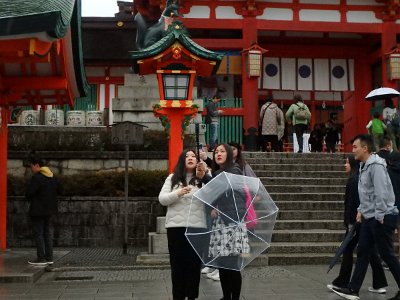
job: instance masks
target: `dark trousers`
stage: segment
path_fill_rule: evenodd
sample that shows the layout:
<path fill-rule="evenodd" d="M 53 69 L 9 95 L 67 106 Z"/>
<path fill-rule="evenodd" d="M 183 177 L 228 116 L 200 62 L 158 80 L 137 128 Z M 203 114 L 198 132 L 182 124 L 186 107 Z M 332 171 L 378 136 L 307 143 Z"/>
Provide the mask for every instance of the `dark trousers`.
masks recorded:
<path fill-rule="evenodd" d="M 400 264 L 394 253 L 393 240 L 397 219 L 397 215 L 386 215 L 384 219 L 384 224 L 381 224 L 373 218 L 363 220 L 361 225 L 357 256 L 356 266 L 349 285 L 350 288 L 357 292 L 360 290 L 367 271 L 369 260 L 375 248 L 376 247 L 381 258 L 388 266 L 400 290 Z"/>
<path fill-rule="evenodd" d="M 326 151 L 329 153 L 335 153 L 336 151 L 336 143 L 326 142 Z"/>
<path fill-rule="evenodd" d="M 240 298 L 241 287 L 242 283 L 242 279 L 240 271 L 225 269 L 221 268 L 219 269 L 220 281 L 223 293 L 223 299 L 226 300 L 239 300 Z"/>
<path fill-rule="evenodd" d="M 298 153 L 299 152 L 303 152 L 303 135 L 306 130 L 307 130 L 308 126 L 305 124 L 296 124 L 295 126 L 294 124 L 294 129 L 296 136 L 299 149 Z"/>
<path fill-rule="evenodd" d="M 359 240 L 360 232 L 360 228 L 357 228 L 356 234 L 348 245 L 343 253 L 341 265 L 338 277 L 331 282 L 336 286 L 341 287 L 347 287 L 350 281 L 353 265 L 353 251 L 357 245 Z M 371 266 L 372 270 L 372 274 L 373 288 L 377 289 L 385 287 L 388 285 L 382 264 L 375 247 L 374 250 L 371 254 L 370 260 L 369 262 Z"/>
<path fill-rule="evenodd" d="M 51 216 L 37 217 L 38 216 L 33 217 L 32 215 L 31 219 L 34 237 L 36 243 L 37 251 L 37 260 L 44 260 L 53 261 L 53 244 L 51 230 Z"/>
<path fill-rule="evenodd" d="M 172 290 L 174 300 L 184 300 L 186 296 L 190 299 L 198 298 L 199 292 L 201 261 L 196 253 L 184 235 L 186 230 L 184 227 L 178 227 L 176 228 L 167 228 L 168 247 L 169 251 L 171 268 Z"/>
<path fill-rule="evenodd" d="M 267 149 L 268 143 L 270 143 L 270 147 L 269 151 L 271 151 L 278 152 L 279 150 L 278 140 L 278 136 L 276 135 L 262 135 L 262 145 L 261 143 L 262 150 L 264 153 Z"/>

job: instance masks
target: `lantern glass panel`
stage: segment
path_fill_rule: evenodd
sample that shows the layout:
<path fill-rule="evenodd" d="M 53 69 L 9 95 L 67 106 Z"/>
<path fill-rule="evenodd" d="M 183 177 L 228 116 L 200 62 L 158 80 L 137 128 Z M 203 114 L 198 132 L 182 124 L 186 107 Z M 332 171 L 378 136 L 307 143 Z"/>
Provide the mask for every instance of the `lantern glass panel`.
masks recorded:
<path fill-rule="evenodd" d="M 248 76 L 260 76 L 261 74 L 261 52 L 257 50 L 250 50 L 248 56 Z"/>
<path fill-rule="evenodd" d="M 390 71 L 389 76 L 390 80 L 395 80 L 400 79 L 400 54 L 396 54 L 391 54 L 389 58 L 389 68 L 388 68 Z"/>
<path fill-rule="evenodd" d="M 188 74 L 163 74 L 164 99 L 167 100 L 187 100 L 188 94 L 189 83 L 190 75 Z"/>

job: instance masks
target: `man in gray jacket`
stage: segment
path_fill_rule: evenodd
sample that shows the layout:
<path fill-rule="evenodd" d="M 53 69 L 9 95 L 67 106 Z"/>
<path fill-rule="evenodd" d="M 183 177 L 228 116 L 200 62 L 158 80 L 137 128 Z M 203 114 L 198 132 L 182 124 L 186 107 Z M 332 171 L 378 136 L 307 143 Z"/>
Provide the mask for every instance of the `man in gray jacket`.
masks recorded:
<path fill-rule="evenodd" d="M 360 203 L 358 208 L 357 221 L 361 223 L 356 265 L 351 279 L 348 288 L 333 288 L 334 292 L 346 299 L 355 300 L 359 299 L 358 293 L 361 287 L 367 271 L 370 256 L 376 246 L 382 259 L 388 266 L 399 288 L 399 290 L 395 296 L 389 299 L 400 299 L 400 264 L 394 253 L 393 241 L 394 231 L 397 227 L 398 209 L 394 206 L 395 202 L 395 198 L 392 185 L 388 173 L 385 160 L 373 153 L 374 149 L 373 141 L 370 135 L 359 135 L 354 139 L 353 146 L 353 151 L 355 158 L 361 162 L 358 188 Z"/>

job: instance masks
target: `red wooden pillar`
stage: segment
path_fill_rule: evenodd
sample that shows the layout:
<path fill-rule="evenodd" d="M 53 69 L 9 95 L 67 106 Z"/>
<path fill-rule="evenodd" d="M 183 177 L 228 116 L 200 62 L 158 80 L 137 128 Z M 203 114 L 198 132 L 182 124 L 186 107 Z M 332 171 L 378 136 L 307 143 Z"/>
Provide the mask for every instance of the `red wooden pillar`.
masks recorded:
<path fill-rule="evenodd" d="M 358 134 L 367 133 L 366 126 L 371 118 L 370 113 L 371 108 L 372 104 L 371 101 L 366 101 L 365 96 L 371 91 L 372 87 L 371 85 L 372 81 L 372 72 L 367 55 L 359 54 L 355 60 L 355 83 L 354 100 L 356 105 L 354 106 L 355 110 L 352 112 L 355 119 L 355 123 L 352 123 L 356 126 L 349 126 L 349 128 L 346 127 L 345 130 L 349 130 L 354 133 L 353 137 Z"/>
<path fill-rule="evenodd" d="M 9 110 L 7 107 L 1 107 L 0 110 L 1 117 L 0 140 L 0 195 L 0 250 L 6 250 L 6 230 L 7 208 L 7 161 L 8 131 L 7 124 L 8 126 Z"/>
<path fill-rule="evenodd" d="M 386 87 L 390 87 L 396 89 L 397 85 L 395 80 L 390 81 L 388 78 L 388 74 L 386 58 L 385 54 L 386 54 L 392 51 L 395 46 L 396 48 L 397 42 L 397 36 L 396 23 L 392 20 L 385 20 L 382 25 L 381 43 L 382 59 L 381 57 L 382 63 L 382 86 Z M 395 103 L 395 104 L 397 108 L 397 103 Z"/>
<path fill-rule="evenodd" d="M 154 107 L 153 110 L 155 116 L 159 118 L 162 116 L 168 120 L 168 124 L 163 124 L 169 132 L 169 138 L 168 161 L 168 169 L 169 173 L 172 173 L 178 161 L 179 156 L 183 150 L 183 134 L 186 126 L 183 125 L 197 115 L 197 108 L 188 108 L 170 107 L 158 108 Z"/>
<path fill-rule="evenodd" d="M 313 91 L 311 94 L 311 112 L 310 129 L 311 130 L 313 130 L 314 126 L 316 122 L 316 107 L 315 98 L 315 94 Z"/>
<path fill-rule="evenodd" d="M 258 150 L 258 146 L 256 132 L 257 132 L 259 115 L 258 106 L 258 77 L 247 77 L 246 62 L 245 60 L 246 56 L 242 55 L 242 92 L 243 108 L 244 118 L 243 122 L 244 132 L 244 142 L 245 150 L 252 151 Z M 253 44 L 257 42 L 257 19 L 253 16 L 245 16 L 243 20 L 243 33 L 244 49 L 249 48 Z"/>

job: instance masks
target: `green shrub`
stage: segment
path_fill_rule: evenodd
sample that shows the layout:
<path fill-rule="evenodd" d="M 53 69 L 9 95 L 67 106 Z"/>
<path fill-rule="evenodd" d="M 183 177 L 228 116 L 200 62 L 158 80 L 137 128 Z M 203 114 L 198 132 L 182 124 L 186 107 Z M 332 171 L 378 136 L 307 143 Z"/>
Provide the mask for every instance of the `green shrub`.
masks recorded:
<path fill-rule="evenodd" d="M 56 176 L 61 183 L 63 191 L 61 196 L 123 196 L 124 192 L 125 172 L 108 172 L 106 173 L 101 173 L 81 174 L 65 176 Z M 129 189 L 128 193 L 130 197 L 145 196 L 158 196 L 165 179 L 168 175 L 168 171 L 158 171 L 134 170 L 129 172 Z M 25 189 L 29 179 L 8 175 L 8 196 L 23 196 L 25 193 Z"/>

